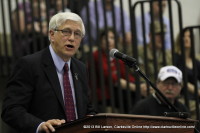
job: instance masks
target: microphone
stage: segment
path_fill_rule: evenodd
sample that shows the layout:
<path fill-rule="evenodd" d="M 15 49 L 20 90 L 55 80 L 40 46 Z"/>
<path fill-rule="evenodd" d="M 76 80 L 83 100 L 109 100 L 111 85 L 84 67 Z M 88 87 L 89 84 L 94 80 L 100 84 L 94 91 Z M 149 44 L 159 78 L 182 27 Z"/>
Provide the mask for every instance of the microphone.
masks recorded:
<path fill-rule="evenodd" d="M 129 56 L 120 52 L 116 49 L 111 49 L 109 54 L 110 54 L 111 57 L 119 59 L 123 61 L 128 64 L 132 64 L 131 65 L 136 63 L 136 59 Z"/>

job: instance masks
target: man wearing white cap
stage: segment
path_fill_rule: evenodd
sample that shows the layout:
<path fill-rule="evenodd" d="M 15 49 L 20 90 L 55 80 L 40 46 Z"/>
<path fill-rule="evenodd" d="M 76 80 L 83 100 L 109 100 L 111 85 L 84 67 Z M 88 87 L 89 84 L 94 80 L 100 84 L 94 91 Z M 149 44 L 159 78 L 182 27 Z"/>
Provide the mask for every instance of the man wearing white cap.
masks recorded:
<path fill-rule="evenodd" d="M 181 112 L 188 112 L 188 109 L 181 103 L 177 100 L 178 95 L 179 96 L 182 86 L 182 73 L 177 67 L 173 66 L 166 66 L 161 68 L 158 74 L 157 83 L 156 82 L 157 87 L 166 98 Z M 174 110 L 170 108 L 169 107 L 166 103 L 157 93 L 153 93 L 153 94 L 145 99 L 138 102 L 130 113 L 132 114 L 145 115 L 163 116 L 164 114 L 164 112 L 174 112 Z"/>

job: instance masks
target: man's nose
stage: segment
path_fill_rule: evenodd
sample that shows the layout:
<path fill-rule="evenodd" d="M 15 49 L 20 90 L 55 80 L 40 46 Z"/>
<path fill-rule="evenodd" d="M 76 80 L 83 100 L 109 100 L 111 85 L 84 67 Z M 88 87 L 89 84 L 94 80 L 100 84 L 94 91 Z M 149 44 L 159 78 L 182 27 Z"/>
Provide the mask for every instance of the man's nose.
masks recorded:
<path fill-rule="evenodd" d="M 75 35 L 73 31 L 69 37 L 69 40 L 72 41 L 74 41 L 75 37 Z"/>
<path fill-rule="evenodd" d="M 172 90 L 174 87 L 175 86 L 171 83 L 168 84 L 168 89 Z"/>

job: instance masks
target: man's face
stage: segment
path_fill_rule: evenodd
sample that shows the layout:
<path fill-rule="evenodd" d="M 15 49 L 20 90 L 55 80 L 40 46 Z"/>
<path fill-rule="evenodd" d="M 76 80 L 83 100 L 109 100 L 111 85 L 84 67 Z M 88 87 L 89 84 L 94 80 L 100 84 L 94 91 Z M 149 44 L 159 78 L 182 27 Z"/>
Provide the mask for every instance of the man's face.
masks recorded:
<path fill-rule="evenodd" d="M 163 81 L 159 81 L 157 84 L 157 88 L 161 91 L 164 96 L 171 101 L 174 101 L 178 96 L 180 94 L 181 88 L 182 87 L 180 83 L 178 83 L 176 79 L 172 78 L 167 78 L 167 79 Z"/>
<path fill-rule="evenodd" d="M 77 22 L 71 20 L 67 20 L 66 22 L 59 27 L 57 29 L 58 31 L 51 30 L 50 29 L 50 34 L 51 44 L 54 50 L 64 61 L 68 61 L 77 51 L 80 45 L 80 43 L 82 39 L 82 35 L 81 24 Z M 63 30 L 64 31 L 61 31 L 58 30 Z"/>

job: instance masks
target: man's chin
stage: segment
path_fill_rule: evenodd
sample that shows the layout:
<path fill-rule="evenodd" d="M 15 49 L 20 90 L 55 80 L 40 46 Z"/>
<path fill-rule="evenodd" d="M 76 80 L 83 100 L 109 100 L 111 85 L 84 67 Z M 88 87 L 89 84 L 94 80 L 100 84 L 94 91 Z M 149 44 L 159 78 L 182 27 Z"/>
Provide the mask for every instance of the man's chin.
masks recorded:
<path fill-rule="evenodd" d="M 165 95 L 166 98 L 170 100 L 173 100 L 174 99 L 174 95 Z"/>
<path fill-rule="evenodd" d="M 73 51 L 67 51 L 67 53 L 65 53 L 66 58 L 67 57 L 71 57 L 75 55 L 75 52 Z"/>

